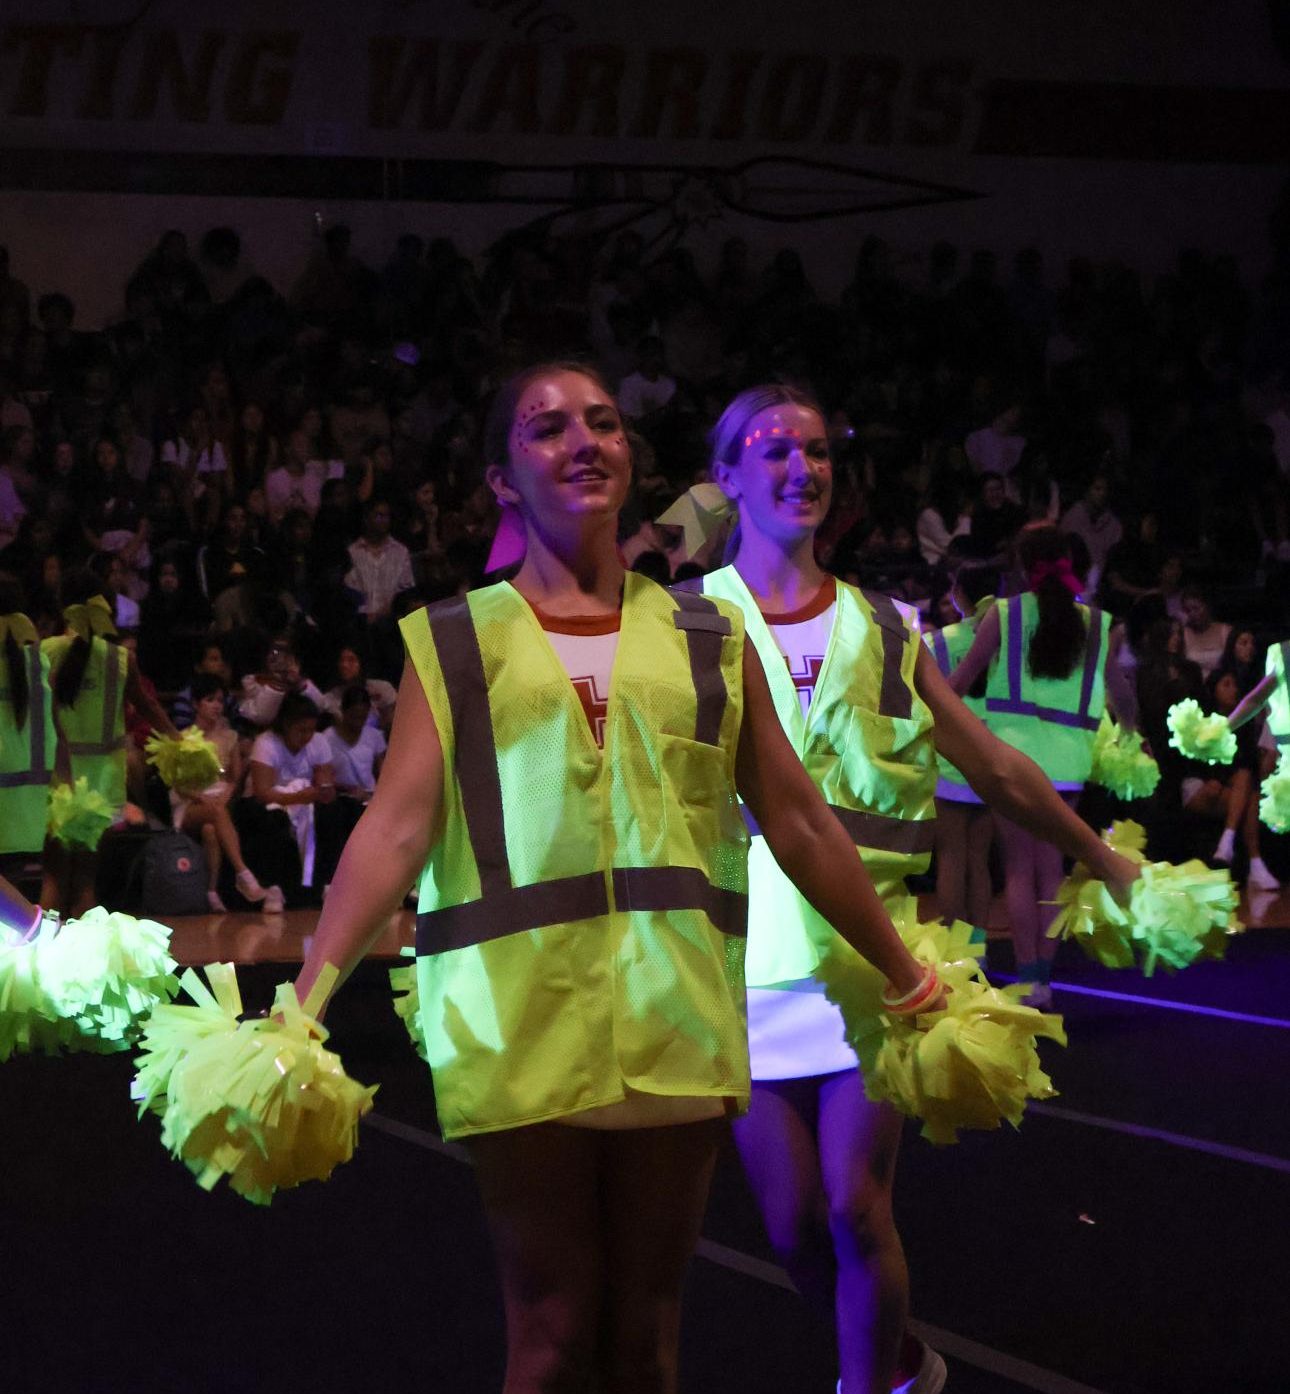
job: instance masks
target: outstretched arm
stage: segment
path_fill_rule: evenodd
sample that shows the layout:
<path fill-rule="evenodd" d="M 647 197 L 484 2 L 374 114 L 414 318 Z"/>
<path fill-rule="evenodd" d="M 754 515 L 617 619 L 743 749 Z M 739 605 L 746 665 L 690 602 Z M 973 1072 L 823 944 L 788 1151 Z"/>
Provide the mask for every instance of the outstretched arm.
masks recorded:
<path fill-rule="evenodd" d="M 774 707 L 762 666 L 751 642 L 744 649 L 745 710 L 739 742 L 736 773 L 739 792 L 756 819 L 777 862 L 815 909 L 860 953 L 885 975 L 897 995 L 909 992 L 923 980 L 924 970 L 905 948 L 877 894 L 852 841 L 828 807 L 785 736 Z"/>
<path fill-rule="evenodd" d="M 960 697 L 969 692 L 982 674 L 987 670 L 990 662 L 1000 647 L 1000 622 L 997 606 L 991 606 L 977 628 L 972 646 L 950 676 L 948 682 L 954 693 Z M 922 662 L 921 655 L 919 662 L 921 670 Z"/>
<path fill-rule="evenodd" d="M 1267 705 L 1276 688 L 1279 678 L 1276 673 L 1268 673 L 1260 681 L 1238 704 L 1229 715 L 1228 722 L 1230 729 L 1234 730 L 1238 729 L 1261 712 Z"/>
<path fill-rule="evenodd" d="M 337 986 L 346 979 L 397 910 L 424 865 L 439 831 L 445 773 L 442 749 L 434 719 L 416 671 L 409 660 L 405 665 L 388 753 L 375 793 L 348 839 L 295 988 L 302 1003 L 323 967 L 330 962 L 340 971 Z"/>
<path fill-rule="evenodd" d="M 933 714 L 935 747 L 961 771 L 974 791 L 989 805 L 1071 857 L 1087 864 L 1097 877 L 1120 890 L 1127 888 L 1138 875 L 1135 865 L 1111 850 L 1059 795 L 1038 765 L 1017 749 L 995 737 L 975 715 L 969 711 L 942 676 L 930 654 L 924 651 L 918 657 L 915 679 L 917 690 Z"/>

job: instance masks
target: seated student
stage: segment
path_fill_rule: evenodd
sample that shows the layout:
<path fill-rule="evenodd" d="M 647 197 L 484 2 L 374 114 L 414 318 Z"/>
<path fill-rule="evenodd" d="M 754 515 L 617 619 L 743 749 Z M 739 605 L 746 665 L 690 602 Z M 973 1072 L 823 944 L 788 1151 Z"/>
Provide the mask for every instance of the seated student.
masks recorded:
<path fill-rule="evenodd" d="M 338 860 L 344 839 L 339 810 L 334 809 L 337 793 L 330 747 L 318 730 L 318 708 L 310 698 L 297 691 L 284 694 L 271 729 L 257 736 L 250 754 L 250 792 L 255 803 L 268 812 L 284 812 L 291 825 L 300 858 L 299 888 L 325 887 Z"/>
<path fill-rule="evenodd" d="M 364 662 L 358 649 L 350 644 L 340 648 L 336 661 L 336 683 L 327 690 L 320 703 L 321 709 L 338 722 L 341 716 L 342 697 L 350 687 L 357 685 L 365 689 L 370 699 L 369 723 L 387 733 L 392 723 L 397 693 L 391 684 L 378 678 L 367 676 Z"/>
<path fill-rule="evenodd" d="M 190 689 L 194 708 L 194 725 L 217 747 L 222 768 L 218 779 L 202 788 L 174 787 L 170 792 L 174 828 L 200 838 L 206 853 L 209 875 L 207 898 L 211 911 L 222 914 L 227 910 L 218 889 L 222 857 L 226 854 L 234 869 L 236 890 L 249 902 L 261 905 L 266 913 L 282 913 L 285 900 L 280 886 L 263 887 L 243 859 L 240 837 L 229 813 L 229 802 L 241 784 L 244 766 L 237 735 L 225 717 L 226 688 L 220 677 L 210 673 L 198 673 Z"/>
<path fill-rule="evenodd" d="M 1237 830 L 1241 831 L 1249 858 L 1248 884 L 1259 890 L 1276 890 L 1280 884 L 1261 857 L 1259 807 L 1260 752 L 1258 748 L 1260 724 L 1253 721 L 1237 729 L 1237 753 L 1230 767 L 1218 766 L 1183 782 L 1184 807 L 1191 813 L 1223 820 L 1223 830 L 1211 860 L 1227 866 L 1234 860 Z M 1230 716 L 1243 694 L 1236 673 L 1217 669 L 1205 683 L 1205 708 Z"/>
<path fill-rule="evenodd" d="M 367 689 L 360 683 L 355 683 L 343 689 L 339 701 L 339 718 L 323 735 L 329 748 L 338 793 L 344 798 L 366 804 L 374 790 L 387 745 L 386 738 L 379 729 L 370 724 L 372 701 Z"/>
<path fill-rule="evenodd" d="M 289 634 L 281 633 L 272 640 L 261 672 L 247 674 L 242 680 L 242 694 L 237 708 L 243 721 L 261 729 L 275 725 L 286 695 L 297 695 L 306 698 L 314 710 L 315 719 L 322 704 L 322 695 L 308 677 L 304 675 Z"/>
<path fill-rule="evenodd" d="M 195 710 L 193 684 L 197 677 L 204 674 L 218 678 L 226 694 L 224 715 L 230 722 L 237 716 L 237 697 L 233 689 L 231 668 L 223 646 L 217 639 L 206 639 L 201 643 L 188 685 L 178 690 L 171 702 L 171 713 L 175 726 L 181 730 L 195 723 Z"/>

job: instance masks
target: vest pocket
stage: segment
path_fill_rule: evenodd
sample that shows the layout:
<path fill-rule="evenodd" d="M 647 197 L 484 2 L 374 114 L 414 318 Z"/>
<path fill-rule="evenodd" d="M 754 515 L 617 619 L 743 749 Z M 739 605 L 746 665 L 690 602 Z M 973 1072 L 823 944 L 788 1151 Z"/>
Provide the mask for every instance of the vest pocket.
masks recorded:
<path fill-rule="evenodd" d="M 664 734 L 659 737 L 660 759 L 669 859 L 679 859 L 683 865 L 704 865 L 716 843 L 742 836 L 743 824 L 732 786 L 725 749 L 681 736 Z"/>

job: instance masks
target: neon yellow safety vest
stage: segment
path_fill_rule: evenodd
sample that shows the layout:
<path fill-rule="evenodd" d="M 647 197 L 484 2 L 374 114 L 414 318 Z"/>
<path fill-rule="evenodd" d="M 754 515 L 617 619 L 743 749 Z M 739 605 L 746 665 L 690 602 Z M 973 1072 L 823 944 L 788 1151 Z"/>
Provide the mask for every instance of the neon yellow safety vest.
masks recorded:
<path fill-rule="evenodd" d="M 972 616 L 938 630 L 924 631 L 923 639 L 933 656 L 942 675 L 948 679 L 970 649 L 980 621 L 995 601 L 993 595 L 981 601 L 976 607 Z M 938 778 L 956 791 L 962 791 L 976 798 L 961 771 L 938 752 L 937 757 Z M 985 716 L 985 698 L 965 695 L 962 699 L 964 705 L 975 715 L 983 720 Z"/>
<path fill-rule="evenodd" d="M 43 848 L 47 821 L 48 787 L 53 773 L 56 749 L 56 733 L 53 720 L 49 659 L 34 642 L 22 647 L 28 690 L 28 706 L 23 726 L 17 725 L 12 695 L 7 685 L 0 687 L 0 853 L 37 853 Z M 0 653 L 0 683 L 8 683 L 8 666 Z"/>
<path fill-rule="evenodd" d="M 57 723 L 68 750 L 73 780 L 85 775 L 90 788 L 99 792 L 115 810 L 126 803 L 126 741 L 124 707 L 128 653 L 115 643 L 97 635 L 92 637 L 82 685 L 72 706 L 56 708 Z M 61 635 L 44 640 L 41 647 L 50 659 L 51 683 L 75 641 L 73 636 Z"/>
<path fill-rule="evenodd" d="M 992 661 L 987 679 L 986 722 L 994 734 L 1033 759 L 1053 783 L 1074 784 L 1086 782 L 1091 771 L 1094 737 L 1105 708 L 1104 659 L 1108 650 L 1110 615 L 1078 604 L 1087 637 L 1081 658 L 1066 678 L 1036 677 L 1029 670 L 1028 653 L 1039 620 L 1038 600 L 1032 591 L 997 602 L 1001 644 Z"/>
<path fill-rule="evenodd" d="M 1266 663 L 1266 672 L 1278 679 L 1268 701 L 1265 720 L 1279 752 L 1283 753 L 1290 748 L 1290 658 L 1290 640 L 1269 647 Z"/>
<path fill-rule="evenodd" d="M 572 685 L 530 606 L 508 583 L 494 585 L 408 615 L 400 625 L 438 727 L 446 768 L 443 828 L 420 880 L 416 936 L 422 1023 L 444 1135 L 459 1136 L 513 1127 L 616 1102 L 630 1089 L 664 1096 L 730 1097 L 745 1108 L 749 1092 L 743 969 L 747 908 L 746 834 L 735 793 L 735 756 L 743 709 L 743 627 L 738 611 L 693 595 L 676 596 L 641 576 L 628 573 L 601 752 Z"/>
<path fill-rule="evenodd" d="M 933 843 L 935 768 L 931 713 L 916 692 L 913 678 L 920 642 L 891 599 L 838 582 L 834 622 L 808 713 L 803 716 L 800 700 L 784 657 L 750 592 L 734 567 L 728 566 L 703 577 L 703 594 L 735 602 L 743 612 L 748 634 L 761 657 L 778 717 L 796 753 L 854 842 L 881 897 L 904 893 L 904 876 L 927 870 Z M 845 943 L 783 874 L 746 811 L 753 837 L 749 853 L 750 906 L 747 981 L 752 986 L 768 986 L 809 977 L 826 955 Z"/>

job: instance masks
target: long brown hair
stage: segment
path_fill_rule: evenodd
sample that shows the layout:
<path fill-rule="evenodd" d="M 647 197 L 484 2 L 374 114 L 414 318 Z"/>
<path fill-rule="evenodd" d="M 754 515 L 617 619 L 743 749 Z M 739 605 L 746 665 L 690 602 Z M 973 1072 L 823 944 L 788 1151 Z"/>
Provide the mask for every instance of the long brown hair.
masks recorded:
<path fill-rule="evenodd" d="M 1032 676 L 1064 679 L 1070 675 L 1078 663 L 1087 635 L 1086 625 L 1071 587 L 1044 565 L 1057 566 L 1064 562 L 1069 572 L 1072 554 L 1069 538 L 1055 526 L 1040 526 L 1023 530 L 1019 539 L 1018 554 L 1021 567 L 1029 582 L 1036 570 L 1047 571 L 1032 586 L 1038 604 L 1039 620 L 1030 642 L 1027 663 Z"/>

